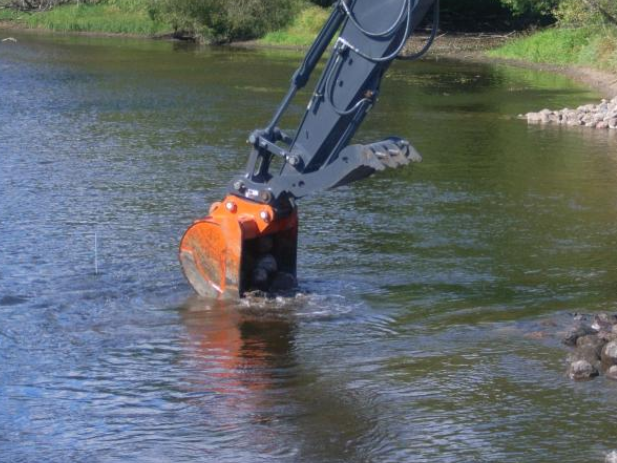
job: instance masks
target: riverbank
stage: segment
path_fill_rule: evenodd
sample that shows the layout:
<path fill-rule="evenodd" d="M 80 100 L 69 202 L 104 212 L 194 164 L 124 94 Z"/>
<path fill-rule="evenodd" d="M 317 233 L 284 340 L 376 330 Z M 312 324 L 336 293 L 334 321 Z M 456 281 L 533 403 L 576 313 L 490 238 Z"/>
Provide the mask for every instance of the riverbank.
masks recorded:
<path fill-rule="evenodd" d="M 486 58 L 492 61 L 515 65 L 521 65 L 531 68 L 564 74 L 573 79 L 598 90 L 607 97 L 614 97 L 617 93 L 617 37 L 613 28 L 603 27 L 590 27 L 568 28 L 563 27 L 546 29 L 532 34 L 523 34 L 493 49 L 486 52 Z"/>
<path fill-rule="evenodd" d="M 515 33 L 501 34 L 471 34 L 459 33 L 457 34 L 442 34 L 435 41 L 428 55 L 437 59 L 444 58 L 487 63 L 500 64 L 565 75 L 571 79 L 597 91 L 606 98 L 612 98 L 617 96 L 617 73 L 597 69 L 587 66 L 544 63 L 521 59 L 500 57 L 495 51 L 521 39 Z M 271 43 L 261 40 L 235 43 L 234 46 L 245 48 L 271 48 L 303 51 L 308 47 L 301 45 L 295 45 Z M 418 50 L 428 37 L 420 33 L 402 53 L 408 54 Z"/>
<path fill-rule="evenodd" d="M 7 9 L 0 9 L 0 28 L 41 30 L 45 31 L 96 34 L 104 36 L 119 34 L 123 35 L 152 37 L 173 33 L 173 27 L 162 20 L 153 18 L 148 9 L 148 3 L 141 1 L 117 0 L 112 3 L 103 2 L 94 4 L 79 3 L 59 6 L 47 11 L 23 12 Z"/>
<path fill-rule="evenodd" d="M 558 64 L 523 58 L 521 43 L 526 43 L 534 37 L 512 33 L 502 34 L 486 34 L 446 33 L 437 37 L 429 55 L 436 58 L 448 58 L 509 65 L 565 75 L 573 80 L 596 90 L 608 99 L 617 95 L 617 73 L 578 64 Z M 0 40 L 9 36 L 11 31 L 24 30 L 37 33 L 58 33 L 96 37 L 122 37 L 152 39 L 174 39 L 172 30 L 159 25 L 155 27 L 150 24 L 141 29 L 151 31 L 141 33 L 129 32 L 131 28 L 123 27 L 121 22 L 109 30 L 94 31 L 90 30 L 81 30 L 75 25 L 67 30 L 60 28 L 47 28 L 43 26 L 32 26 L 43 22 L 23 18 L 19 20 L 0 20 Z M 301 51 L 306 50 L 319 30 L 323 19 L 319 17 L 317 8 L 312 11 L 298 17 L 288 29 L 266 35 L 263 39 L 234 43 L 230 46 L 236 47 L 260 49 L 266 48 Z M 404 52 L 408 53 L 417 50 L 426 39 L 426 35 L 418 34 Z M 511 50 L 519 50 L 518 54 Z"/>

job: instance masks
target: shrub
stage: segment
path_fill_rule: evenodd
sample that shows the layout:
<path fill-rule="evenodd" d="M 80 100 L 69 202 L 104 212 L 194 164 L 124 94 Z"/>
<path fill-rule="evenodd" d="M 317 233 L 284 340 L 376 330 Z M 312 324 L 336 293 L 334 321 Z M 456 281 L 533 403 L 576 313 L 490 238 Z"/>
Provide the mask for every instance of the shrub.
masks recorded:
<path fill-rule="evenodd" d="M 75 2 L 72 0 L 0 0 L 0 7 L 7 7 L 23 11 L 48 10 L 60 5 L 71 3 Z M 96 0 L 85 0 L 81 3 L 96 3 Z"/>
<path fill-rule="evenodd" d="M 613 25 L 617 25 L 617 3 L 613 0 L 562 0 L 555 11 L 555 15 L 560 23 L 564 25 L 579 26 L 583 26 L 591 24 L 608 23 Z"/>
<path fill-rule="evenodd" d="M 299 10 L 301 4 L 301 0 L 154 0 L 150 12 L 152 19 L 159 19 L 170 23 L 176 31 L 192 32 L 220 43 L 236 40 L 247 40 L 263 36 L 269 31 L 279 29 L 288 24 Z"/>

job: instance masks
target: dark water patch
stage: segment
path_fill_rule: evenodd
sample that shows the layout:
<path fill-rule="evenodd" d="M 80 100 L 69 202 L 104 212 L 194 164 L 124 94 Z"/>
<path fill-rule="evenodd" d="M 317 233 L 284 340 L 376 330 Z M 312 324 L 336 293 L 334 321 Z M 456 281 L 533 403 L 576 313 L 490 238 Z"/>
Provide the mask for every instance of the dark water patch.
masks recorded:
<path fill-rule="evenodd" d="M 29 298 L 24 296 L 14 295 L 5 295 L 1 297 L 0 298 L 0 306 L 13 306 L 23 304 L 27 302 L 28 302 Z"/>

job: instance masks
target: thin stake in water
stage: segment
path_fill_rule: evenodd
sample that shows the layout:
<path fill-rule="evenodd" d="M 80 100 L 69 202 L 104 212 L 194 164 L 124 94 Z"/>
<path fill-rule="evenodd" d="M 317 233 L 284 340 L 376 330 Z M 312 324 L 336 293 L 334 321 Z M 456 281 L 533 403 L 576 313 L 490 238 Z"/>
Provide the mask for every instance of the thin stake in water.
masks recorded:
<path fill-rule="evenodd" d="M 95 230 L 94 237 L 94 259 L 95 271 L 95 275 L 98 275 L 98 246 L 97 233 Z"/>

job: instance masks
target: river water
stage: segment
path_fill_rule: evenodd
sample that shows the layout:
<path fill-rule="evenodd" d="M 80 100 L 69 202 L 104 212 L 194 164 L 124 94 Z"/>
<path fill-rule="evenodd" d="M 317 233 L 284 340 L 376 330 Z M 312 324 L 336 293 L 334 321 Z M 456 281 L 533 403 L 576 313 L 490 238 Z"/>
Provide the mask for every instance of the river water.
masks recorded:
<path fill-rule="evenodd" d="M 614 310 L 617 287 L 617 140 L 615 132 L 528 125 L 515 117 L 526 111 L 577 105 L 600 97 L 560 76 L 502 66 L 431 59 L 417 64 L 396 63 L 384 80 L 381 100 L 356 138 L 367 143 L 394 134 L 410 139 L 426 158 L 422 164 L 302 201 L 299 270 L 302 293 L 295 298 L 225 304 L 195 299 L 180 272 L 175 249 L 184 229 L 224 194 L 224 184 L 246 164 L 246 135 L 269 120 L 301 56 L 295 53 L 196 48 L 166 42 L 13 34 L 19 41 L 0 43 L 0 461 L 5 462 L 538 462 L 599 462 L 616 447 L 617 384 L 603 378 L 576 384 L 564 376 L 566 351 L 555 333 L 570 323 L 570 313 Z M 293 129 L 306 100 L 306 92 L 299 97 L 284 125 Z"/>

